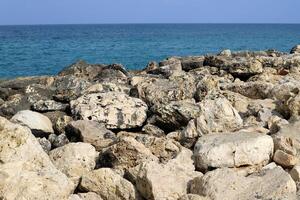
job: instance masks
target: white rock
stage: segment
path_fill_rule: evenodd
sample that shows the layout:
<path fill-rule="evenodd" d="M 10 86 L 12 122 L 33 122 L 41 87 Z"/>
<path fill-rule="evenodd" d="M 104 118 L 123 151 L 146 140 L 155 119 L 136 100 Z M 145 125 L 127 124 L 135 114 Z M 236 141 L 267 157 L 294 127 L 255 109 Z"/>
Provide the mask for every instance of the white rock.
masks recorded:
<path fill-rule="evenodd" d="M 76 100 L 70 102 L 72 112 L 75 116 L 79 116 L 82 120 L 92 120 L 97 121 L 106 125 L 106 128 L 113 129 L 123 129 L 136 128 L 142 126 L 147 117 L 146 113 L 148 109 L 147 105 L 141 100 L 136 98 L 131 97 L 126 94 L 117 92 L 108 92 L 106 93 L 100 93 L 88 94 L 81 97 Z"/>
<path fill-rule="evenodd" d="M 216 168 L 227 167 L 233 167 L 248 166 L 266 164 L 268 163 L 272 155 L 274 147 L 272 138 L 270 136 L 257 133 L 239 132 L 234 133 L 230 133 L 219 135 L 217 134 L 207 135 L 200 137 L 195 146 L 194 153 L 195 163 L 197 168 L 201 170 L 205 170 L 210 167 Z"/>
<path fill-rule="evenodd" d="M 95 170 L 88 173 L 83 176 L 79 187 L 80 187 L 81 190 L 90 192 L 94 192 L 101 196 L 104 200 L 111 200 L 109 199 L 115 200 L 119 199 L 126 200 L 136 200 L 137 196 L 136 197 L 136 192 L 133 185 L 128 181 L 117 174 L 111 169 L 107 168 L 100 168 L 102 169 Z"/>
<path fill-rule="evenodd" d="M 54 133 L 54 131 L 52 127 L 52 124 L 49 118 L 42 114 L 28 110 L 23 110 L 25 111 L 20 111 L 11 118 L 11 120 L 13 123 L 17 123 L 27 127 L 31 129 L 35 135 L 35 131 L 37 135 L 38 134 L 41 132 L 43 133 L 41 134 L 47 134 Z"/>
<path fill-rule="evenodd" d="M 269 170 L 264 170 L 259 173 L 255 173 L 249 176 L 245 176 L 227 168 L 217 169 L 213 171 L 206 173 L 204 176 L 195 178 L 191 183 L 191 193 L 202 195 L 208 197 L 212 200 L 241 200 L 264 199 L 280 200 L 283 199 L 295 199 L 296 195 L 296 185 L 295 183 L 288 173 L 284 171 L 281 167 L 277 167 Z"/>
<path fill-rule="evenodd" d="M 176 200 L 180 197 L 188 192 L 188 184 L 193 178 L 202 174 L 199 172 L 194 171 L 194 166 L 192 158 L 192 152 L 189 150 L 184 148 L 181 152 L 176 158 L 171 160 L 165 164 L 160 164 L 154 161 L 143 163 L 140 167 L 137 177 L 136 182 L 136 186 L 142 196 L 146 199 L 161 200 L 161 199 L 168 200 Z"/>
<path fill-rule="evenodd" d="M 102 200 L 102 198 L 97 194 L 93 192 L 90 192 L 86 193 L 80 193 L 71 195 L 68 200 Z"/>
<path fill-rule="evenodd" d="M 69 177 L 71 178 L 78 179 L 84 174 L 94 169 L 96 165 L 96 159 L 98 156 L 98 154 L 93 146 L 89 144 L 85 143 L 70 143 L 63 146 L 50 151 L 49 155 L 52 161 L 57 168 Z"/>
<path fill-rule="evenodd" d="M 10 200 L 23 199 L 66 199 L 74 190 L 76 186 L 62 173 L 58 170 L 55 167 L 36 139 L 28 128 L 10 122 L 3 118 L 0 118 L 0 156 L 1 160 L 0 167 L 0 199 Z"/>

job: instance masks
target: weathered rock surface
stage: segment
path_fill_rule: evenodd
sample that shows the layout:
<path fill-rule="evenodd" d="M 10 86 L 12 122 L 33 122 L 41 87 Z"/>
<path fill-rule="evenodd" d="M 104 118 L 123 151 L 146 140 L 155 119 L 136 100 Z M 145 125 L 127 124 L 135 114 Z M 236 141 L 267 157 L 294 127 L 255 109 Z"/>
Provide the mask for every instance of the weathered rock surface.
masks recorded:
<path fill-rule="evenodd" d="M 82 179 L 79 186 L 81 190 L 89 192 L 94 192 L 98 194 L 101 198 L 105 200 L 116 199 L 131 200 L 135 200 L 137 199 L 137 195 L 134 186 L 128 181 L 117 174 L 112 170 L 108 168 L 104 168 L 96 170 L 95 170 L 88 173 L 82 176 Z"/>
<path fill-rule="evenodd" d="M 14 124 L 1 117 L 0 119 L 0 156 L 1 160 L 0 167 L 1 180 L 0 185 L 0 198 L 9 200 L 22 199 L 66 199 L 74 191 L 75 187 L 71 181 L 53 165 L 48 156 L 43 150 L 36 139 L 31 133 L 29 129 L 20 125 Z"/>
<path fill-rule="evenodd" d="M 80 141 L 91 144 L 99 151 L 102 149 L 107 147 L 111 145 L 116 141 L 116 137 L 114 133 L 111 131 L 106 129 L 104 125 L 99 124 L 98 122 L 92 121 L 83 120 L 79 120 L 77 121 L 73 121 L 68 125 L 66 129 L 67 135 L 72 138 L 73 137 L 78 137 Z"/>
<path fill-rule="evenodd" d="M 106 127 L 110 129 L 127 129 L 139 127 L 144 123 L 147 117 L 146 113 L 148 108 L 146 104 L 142 100 L 135 98 L 130 97 L 126 94 L 114 92 L 109 92 L 107 93 L 100 93 L 85 95 L 71 102 L 72 113 L 82 119 L 87 120 L 93 120 L 105 124 Z"/>
<path fill-rule="evenodd" d="M 80 193 L 71 195 L 68 200 L 102 200 L 101 196 L 100 196 L 97 194 L 93 192 L 89 192 L 87 193 Z"/>
<path fill-rule="evenodd" d="M 25 110 L 19 112 L 11 118 L 11 120 L 12 122 L 20 124 L 29 128 L 32 130 L 33 134 L 38 135 L 45 135 L 49 134 L 54 133 L 54 131 L 52 127 L 52 124 L 48 117 L 45 116 L 37 112 L 34 112 L 29 110 Z"/>
<path fill-rule="evenodd" d="M 210 135 L 202 136 L 197 142 L 194 151 L 194 155 L 197 169 L 219 168 L 226 167 L 236 167 L 258 165 L 263 164 L 267 164 L 271 158 L 273 153 L 274 147 L 272 138 L 270 136 L 259 133 L 239 132 L 235 133 L 231 133 L 219 135 Z"/>
<path fill-rule="evenodd" d="M 187 149 L 183 149 L 178 155 L 177 157 L 171 160 L 165 164 L 160 164 L 154 161 L 144 163 L 140 165 L 136 180 L 136 184 L 137 188 L 141 194 L 145 199 L 151 199 L 156 200 L 160 199 L 173 200 L 177 199 L 188 192 L 189 180 L 190 182 L 193 178 L 202 174 L 199 172 L 194 171 L 194 167 L 192 157 L 192 152 Z"/>
<path fill-rule="evenodd" d="M 228 200 L 243 199 L 247 200 L 254 199 L 272 199 L 276 200 L 285 199 L 296 199 L 296 185 L 291 176 L 280 167 L 276 167 L 268 170 L 263 170 L 259 173 L 255 173 L 247 177 L 232 170 L 227 168 L 219 169 L 209 172 L 203 176 L 198 177 L 194 179 L 191 183 L 191 193 L 202 195 L 208 197 L 212 200 Z"/>
<path fill-rule="evenodd" d="M 98 154 L 93 146 L 87 143 L 70 143 L 63 146 L 50 151 L 49 156 L 53 163 L 57 168 L 58 169 L 69 177 L 71 178 L 78 179 L 84 174 L 94 169 L 96 165 L 96 161 L 98 156 Z"/>

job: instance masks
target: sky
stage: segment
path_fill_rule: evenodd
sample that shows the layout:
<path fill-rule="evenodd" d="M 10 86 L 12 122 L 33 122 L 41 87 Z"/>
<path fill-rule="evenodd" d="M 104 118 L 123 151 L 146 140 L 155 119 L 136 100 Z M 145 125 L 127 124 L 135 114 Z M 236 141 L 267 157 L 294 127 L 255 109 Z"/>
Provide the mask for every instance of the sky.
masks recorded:
<path fill-rule="evenodd" d="M 0 25 L 33 24 L 79 24 L 126 23 L 300 23 L 300 0 L 0 0 Z"/>

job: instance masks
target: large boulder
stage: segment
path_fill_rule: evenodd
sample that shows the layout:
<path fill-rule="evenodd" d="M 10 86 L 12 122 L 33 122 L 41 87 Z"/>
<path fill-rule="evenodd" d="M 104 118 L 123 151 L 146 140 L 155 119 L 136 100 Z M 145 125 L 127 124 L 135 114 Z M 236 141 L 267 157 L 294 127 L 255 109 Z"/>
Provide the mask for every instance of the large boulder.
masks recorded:
<path fill-rule="evenodd" d="M 148 70 L 148 73 L 155 74 L 160 74 L 166 77 L 169 77 L 173 75 L 177 75 L 181 73 L 182 71 L 181 61 L 178 59 L 174 57 L 171 57 L 159 63 L 159 67 L 153 68 L 152 70 Z"/>
<path fill-rule="evenodd" d="M 14 200 L 17 199 L 66 199 L 74 191 L 75 185 L 61 172 L 55 168 L 51 161 L 29 129 L 26 127 L 12 123 L 3 118 L 0 118 L 0 159 L 1 157 L 0 170 L 1 177 L 0 186 L 0 199 Z"/>
<path fill-rule="evenodd" d="M 93 146 L 89 144 L 85 143 L 70 143 L 63 146 L 50 151 L 49 155 L 54 165 L 61 171 L 69 177 L 74 179 L 77 180 L 84 174 L 94 169 L 96 165 L 96 160 L 98 156 L 98 154 Z"/>
<path fill-rule="evenodd" d="M 38 136 L 43 135 L 48 135 L 52 133 L 54 133 L 54 131 L 52 127 L 52 124 L 49 118 L 42 114 L 28 110 L 23 110 L 25 111 L 21 111 L 14 115 L 11 119 L 12 122 L 20 124 L 27 127 L 31 129 L 34 135 Z"/>
<path fill-rule="evenodd" d="M 273 140 L 270 136 L 259 133 L 252 133 L 240 131 L 236 133 L 230 133 L 219 135 L 215 134 L 207 135 L 200 137 L 195 146 L 194 151 L 194 155 L 196 167 L 201 170 L 205 170 L 209 168 L 234 167 L 261 165 L 267 164 L 271 160 L 274 148 Z"/>
<path fill-rule="evenodd" d="M 281 167 L 274 167 L 276 168 L 263 170 L 261 172 L 246 176 L 244 174 L 235 172 L 234 170 L 226 168 L 218 169 L 207 173 L 203 176 L 200 176 L 191 181 L 191 193 L 202 195 L 212 200 L 235 200 L 270 199 L 274 200 L 289 199 L 296 199 L 296 185 L 295 183 L 288 173 L 284 171 Z"/>
<path fill-rule="evenodd" d="M 73 115 L 84 120 L 92 120 L 101 123 L 105 124 L 106 128 L 113 129 L 127 129 L 141 127 L 146 119 L 147 117 L 147 113 L 148 108 L 146 104 L 141 100 L 136 98 L 131 97 L 123 93 L 113 92 L 109 92 L 107 93 L 99 93 L 83 95 L 83 96 L 71 102 L 71 110 Z"/>
<path fill-rule="evenodd" d="M 87 192 L 94 192 L 98 194 L 104 200 L 118 199 L 127 200 L 135 200 L 137 199 L 137 195 L 134 186 L 128 181 L 117 174 L 111 169 L 107 168 L 100 168 L 102 169 L 95 170 L 88 173 L 82 176 L 82 179 L 79 186 L 80 189 Z"/>
<path fill-rule="evenodd" d="M 140 165 L 138 173 L 136 179 L 136 186 L 138 190 L 145 199 L 149 199 L 158 200 L 163 199 L 172 200 L 176 200 L 183 195 L 188 193 L 189 182 L 194 178 L 203 175 L 199 172 L 196 172 L 194 166 L 192 158 L 192 152 L 187 149 L 182 149 L 178 156 L 165 164 L 160 164 L 154 161 L 147 162 Z"/>
<path fill-rule="evenodd" d="M 85 143 L 89 143 L 95 147 L 98 151 L 111 145 L 115 142 L 116 138 L 115 133 L 105 128 L 105 126 L 95 121 L 81 120 L 77 120 L 79 121 L 73 121 L 69 123 L 66 127 L 66 132 L 69 137 L 72 138 L 74 137 Z"/>

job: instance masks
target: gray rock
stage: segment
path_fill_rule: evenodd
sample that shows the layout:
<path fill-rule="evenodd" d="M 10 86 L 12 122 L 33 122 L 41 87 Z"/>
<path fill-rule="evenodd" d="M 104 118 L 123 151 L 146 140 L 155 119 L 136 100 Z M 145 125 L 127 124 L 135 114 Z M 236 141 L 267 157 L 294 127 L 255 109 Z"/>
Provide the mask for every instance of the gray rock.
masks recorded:
<path fill-rule="evenodd" d="M 296 54 L 300 53 L 300 45 L 297 45 L 292 48 L 290 53 L 292 54 Z"/>
<path fill-rule="evenodd" d="M 54 134 L 50 134 L 48 139 L 51 143 L 53 148 L 61 147 L 69 143 L 69 141 L 66 135 L 64 134 L 58 135 L 58 136 Z"/>
<path fill-rule="evenodd" d="M 45 138 L 37 138 L 38 141 L 42 147 L 45 152 L 48 153 L 51 149 L 51 142 Z"/>
<path fill-rule="evenodd" d="M 32 109 L 33 107 L 33 110 L 40 112 L 58 111 L 65 111 L 67 109 L 68 105 L 69 104 L 65 104 L 58 102 L 57 102 L 53 100 L 40 100 L 33 104 Z"/>

